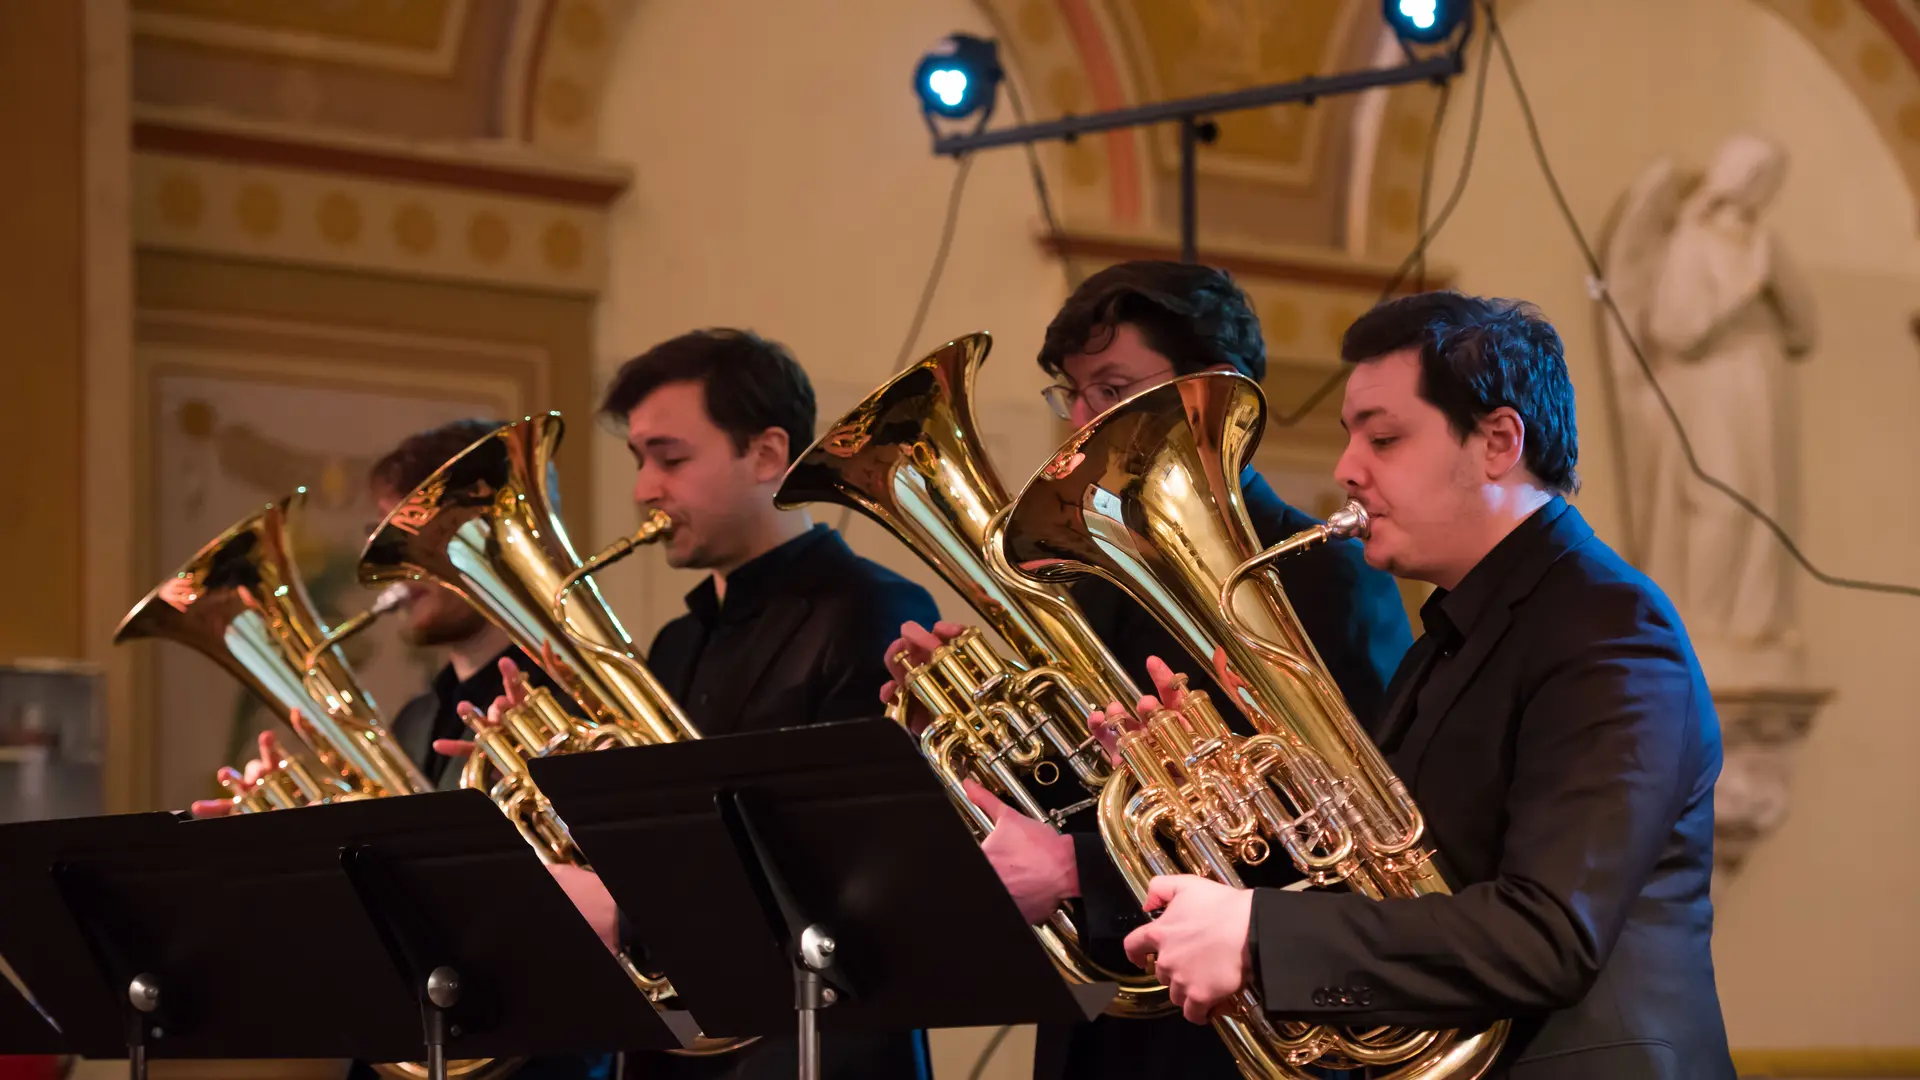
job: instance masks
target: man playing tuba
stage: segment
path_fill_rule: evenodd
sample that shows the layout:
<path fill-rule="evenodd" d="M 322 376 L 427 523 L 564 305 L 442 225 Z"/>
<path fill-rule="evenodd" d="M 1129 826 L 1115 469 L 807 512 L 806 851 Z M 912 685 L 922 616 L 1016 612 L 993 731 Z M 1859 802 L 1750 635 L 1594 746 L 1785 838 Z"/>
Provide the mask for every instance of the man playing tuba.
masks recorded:
<path fill-rule="evenodd" d="M 1267 364 L 1259 323 L 1243 291 L 1221 270 L 1175 262 L 1140 261 L 1118 264 L 1091 276 L 1070 296 L 1048 328 L 1038 362 L 1056 381 L 1042 392 L 1055 414 L 1079 427 L 1126 398 L 1188 374 L 1208 370 L 1235 371 L 1259 382 Z M 1133 894 L 1115 869 L 1088 814 L 1079 816 L 1064 834 L 1017 812 L 983 789 L 969 784 L 971 797 L 996 820 L 983 849 L 1025 916 L 1038 923 L 1063 902 L 1077 901 L 1083 935 L 1095 954 L 1117 962 L 1125 934 L 1146 921 Z M 1281 570 L 1290 598 L 1344 695 L 1362 717 L 1379 705 L 1389 675 L 1412 639 L 1393 577 L 1364 565 L 1357 542 L 1339 542 L 1294 561 Z M 1036 1046 L 1035 1077 L 1240 1077 L 1234 1058 L 1212 1031 L 1169 1016 L 1153 1019 L 1106 1016 L 1069 1028 L 1042 1028 Z M 1091 626 L 1140 687 L 1150 685 L 1148 657 L 1178 655 L 1181 649 L 1153 616 L 1106 581 L 1085 580 L 1071 590 Z M 1243 476 L 1247 510 L 1263 543 L 1272 544 L 1314 524 L 1313 518 L 1283 501 L 1251 468 Z M 963 626 L 906 624 L 886 653 L 894 680 L 881 690 L 889 701 L 904 670 L 895 657 L 904 651 L 918 665 Z M 1203 674 L 1195 688 L 1215 689 Z"/>
<path fill-rule="evenodd" d="M 1383 304 L 1347 329 L 1342 358 L 1353 366 L 1341 415 L 1350 439 L 1335 474 L 1370 517 L 1367 563 L 1438 587 L 1420 613 L 1425 631 L 1394 676 L 1386 708 L 1369 732 L 1418 805 L 1452 894 L 1375 901 L 1357 893 L 1242 890 L 1187 874 L 1152 879 L 1147 906 L 1161 915 L 1127 939 L 1129 956 L 1152 963 L 1189 1019 L 1202 1022 L 1246 986 L 1256 989 L 1270 1019 L 1354 1028 L 1457 1028 L 1512 1018 L 1511 1035 L 1488 1077 L 1733 1077 L 1710 955 L 1713 790 L 1721 759 L 1717 715 L 1685 629 L 1662 591 L 1604 544 L 1565 499 L 1577 489 L 1575 398 L 1558 333 L 1529 305 L 1432 292 Z"/>
<path fill-rule="evenodd" d="M 872 717 L 874 692 L 887 677 L 879 650 L 904 620 L 934 621 L 936 608 L 925 589 L 852 552 L 838 532 L 800 512 L 778 511 L 772 499 L 792 461 L 811 443 L 815 421 L 814 393 L 806 373 L 783 346 L 741 329 L 694 331 L 658 345 L 623 365 L 607 389 L 600 412 L 623 429 L 636 466 L 632 498 L 640 509 L 664 511 L 673 522 L 665 553 L 670 566 L 708 571 L 686 598 L 688 612 L 662 627 L 648 651 L 645 663 L 704 735 L 711 736 Z M 931 1080 L 924 1032 L 827 1034 L 821 1041 L 822 1076 L 832 1080 Z M 797 1041 L 781 1035 L 714 1057 L 684 1057 L 661 1053 L 628 1055 L 629 1076 L 747 1080 L 793 1076 L 797 1067 Z M 617 934 L 617 912 L 595 876 L 582 870 L 567 890 L 604 938 Z M 502 696 L 489 709 L 492 723 L 511 702 Z M 463 753 L 469 745 L 448 743 L 443 749 Z"/>

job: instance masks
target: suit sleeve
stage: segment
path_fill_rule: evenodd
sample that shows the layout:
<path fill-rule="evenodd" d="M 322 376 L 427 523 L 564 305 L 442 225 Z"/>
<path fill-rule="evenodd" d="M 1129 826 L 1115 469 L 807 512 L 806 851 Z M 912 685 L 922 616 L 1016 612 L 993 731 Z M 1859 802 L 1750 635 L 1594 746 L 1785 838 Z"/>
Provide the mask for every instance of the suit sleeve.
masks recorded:
<path fill-rule="evenodd" d="M 1513 780 L 1506 799 L 1503 853 L 1495 879 L 1466 886 L 1453 895 L 1375 902 L 1350 893 L 1255 893 L 1257 977 L 1268 1011 L 1276 1017 L 1334 1023 L 1448 1026 L 1567 1007 L 1580 999 L 1598 976 L 1701 775 L 1703 690 L 1677 628 L 1637 594 L 1602 596 L 1584 625 L 1615 628 L 1590 633 L 1581 647 L 1560 649 L 1525 702 L 1517 731 Z"/>
<path fill-rule="evenodd" d="M 844 615 L 833 630 L 822 657 L 822 691 L 814 722 L 823 723 L 878 717 L 885 711 L 878 694 L 890 677 L 885 664 L 885 648 L 899 636 L 900 625 L 912 620 L 930 628 L 938 619 L 938 609 L 924 588 L 904 580 L 881 583 L 872 592 L 838 599 Z"/>

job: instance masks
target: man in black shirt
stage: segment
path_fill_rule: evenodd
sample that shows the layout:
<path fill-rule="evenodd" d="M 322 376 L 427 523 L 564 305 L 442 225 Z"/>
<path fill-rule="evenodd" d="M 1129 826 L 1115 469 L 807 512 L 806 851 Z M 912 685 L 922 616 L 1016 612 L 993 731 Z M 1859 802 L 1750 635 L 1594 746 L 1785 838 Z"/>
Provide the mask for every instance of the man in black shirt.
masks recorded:
<path fill-rule="evenodd" d="M 1267 368 L 1259 323 L 1245 295 L 1224 271 L 1190 264 L 1144 261 L 1117 264 L 1089 277 L 1068 299 L 1047 329 L 1038 364 L 1057 381 L 1042 392 L 1057 416 L 1081 428 L 1116 403 L 1181 376 L 1209 370 L 1235 371 L 1259 382 Z M 1359 543 L 1344 540 L 1280 563 L 1280 576 L 1296 613 L 1353 711 L 1364 720 L 1378 710 L 1387 680 L 1412 639 L 1394 578 L 1364 564 Z M 999 802 L 983 792 L 983 803 L 1002 823 L 982 847 L 1025 915 L 1037 921 L 1064 901 L 1075 905 L 1084 944 L 1105 964 L 1126 964 L 1120 942 L 1146 919 L 1137 900 L 1112 863 L 1089 813 L 1070 820 L 1065 834 L 1017 814 L 1000 814 Z M 1151 1020 L 1104 1017 L 1069 1028 L 1042 1028 L 1036 1043 L 1035 1080 L 1174 1076 L 1236 1078 L 1241 1074 L 1215 1033 L 1171 1015 Z M 1148 657 L 1182 659 L 1186 652 L 1152 615 L 1110 582 L 1084 578 L 1071 589 L 1089 623 L 1140 687 L 1149 686 Z M 1270 545 L 1316 523 L 1311 516 L 1285 503 L 1251 467 L 1242 476 L 1244 507 L 1262 544 Z M 887 650 L 888 659 L 909 647 L 918 663 L 961 627 L 943 623 L 932 632 L 910 624 Z M 1224 703 L 1210 677 L 1201 672 L 1191 681 Z"/>
<path fill-rule="evenodd" d="M 1371 732 L 1419 808 L 1450 895 L 1375 902 L 1350 891 L 1241 890 L 1187 875 L 1154 878 L 1148 902 L 1161 916 L 1128 938 L 1129 954 L 1155 961 L 1189 1018 L 1199 1020 L 1243 986 L 1254 986 L 1271 1018 L 1364 1029 L 1387 1024 L 1447 1030 L 1512 1018 L 1511 1035 L 1486 1077 L 1732 1079 L 1710 950 L 1713 798 L 1722 747 L 1711 696 L 1677 613 L 1658 588 L 1599 540 L 1566 498 L 1577 490 L 1575 400 L 1558 333 L 1531 306 L 1435 292 L 1377 307 L 1347 330 L 1342 357 L 1354 365 L 1341 414 L 1350 438 L 1335 475 L 1371 515 L 1366 561 L 1437 586 L 1421 613 L 1425 631 L 1394 678 L 1390 703 Z"/>
<path fill-rule="evenodd" d="M 633 496 L 638 507 L 663 510 L 674 523 L 663 554 L 670 566 L 709 571 L 686 598 L 688 612 L 662 627 L 648 652 L 647 664 L 705 737 L 878 716 L 875 693 L 887 677 L 881 650 L 903 621 L 933 621 L 937 612 L 926 590 L 851 551 L 835 529 L 774 506 L 773 498 L 791 462 L 812 443 L 815 399 L 807 376 L 785 348 L 743 330 L 705 330 L 668 340 L 623 365 L 608 387 L 601 412 L 624 429 L 636 467 Z M 923 1032 L 866 1035 L 834 1032 L 822 1036 L 822 1075 L 830 1080 L 931 1080 Z M 629 1055 L 627 1076 L 745 1080 L 784 1080 L 797 1072 L 796 1039 L 778 1035 L 725 1055 L 697 1058 L 659 1053 Z M 612 935 L 617 914 L 589 874 L 584 888 L 568 888 L 603 937 Z"/>

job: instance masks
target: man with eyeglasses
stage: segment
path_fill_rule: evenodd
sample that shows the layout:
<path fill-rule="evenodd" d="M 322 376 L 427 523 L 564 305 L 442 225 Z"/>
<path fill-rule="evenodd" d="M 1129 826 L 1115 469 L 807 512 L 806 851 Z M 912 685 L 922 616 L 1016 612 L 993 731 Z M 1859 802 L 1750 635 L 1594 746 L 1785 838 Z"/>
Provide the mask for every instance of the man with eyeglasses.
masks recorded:
<path fill-rule="evenodd" d="M 1259 323 L 1244 292 L 1221 270 L 1176 262 L 1138 261 L 1118 264 L 1091 276 L 1072 294 L 1048 328 L 1037 362 L 1057 381 L 1042 392 L 1055 414 L 1080 428 L 1122 400 L 1186 374 L 1232 370 L 1260 382 L 1267 367 Z M 1394 578 L 1365 564 L 1359 542 L 1345 540 L 1280 563 L 1280 576 L 1294 609 L 1356 716 L 1364 723 L 1381 707 L 1386 684 L 1413 640 Z M 1116 968 L 1127 963 L 1119 942 L 1146 917 L 1109 858 L 1089 814 L 1078 815 L 1065 834 L 1007 809 L 977 787 L 976 798 L 998 823 L 983 848 L 1025 917 L 1038 923 L 1063 902 L 1076 907 L 1077 923 L 1095 958 Z M 1042 1028 L 1036 1045 L 1035 1080 L 1169 1076 L 1237 1078 L 1240 1074 L 1223 1042 L 1207 1026 L 1189 1024 L 1177 1014 L 1153 1020 L 1102 1018 L 1070 1028 Z M 1155 685 L 1146 665 L 1151 656 L 1180 665 L 1186 654 L 1153 616 L 1110 582 L 1084 578 L 1072 588 L 1091 625 L 1140 687 Z M 1271 545 L 1318 522 L 1283 501 L 1251 467 L 1242 476 L 1246 511 L 1262 544 Z M 910 622 L 887 652 L 893 679 L 881 692 L 889 700 L 904 670 L 896 658 L 904 649 L 917 664 L 963 627 L 943 621 L 930 631 Z M 1209 676 L 1195 673 L 1191 684 L 1226 702 Z"/>

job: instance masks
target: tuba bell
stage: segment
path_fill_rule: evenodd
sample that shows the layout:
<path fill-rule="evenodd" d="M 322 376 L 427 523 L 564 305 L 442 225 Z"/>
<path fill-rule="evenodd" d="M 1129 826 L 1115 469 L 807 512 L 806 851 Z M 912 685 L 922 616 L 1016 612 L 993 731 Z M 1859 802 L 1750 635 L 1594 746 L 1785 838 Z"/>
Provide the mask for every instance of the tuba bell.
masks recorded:
<path fill-rule="evenodd" d="M 376 705 L 334 646 L 372 619 L 366 612 L 331 634 L 319 620 L 291 552 L 289 532 L 307 497 L 303 487 L 241 520 L 214 539 L 132 608 L 115 632 L 114 643 L 151 637 L 185 644 L 216 662 L 285 720 L 292 714 L 296 741 L 256 792 L 234 791 L 237 810 L 258 810 L 426 791 L 431 787 L 386 730 Z M 376 601 L 375 613 L 394 607 L 397 598 L 389 594 Z"/>
<path fill-rule="evenodd" d="M 399 503 L 368 540 L 357 571 L 365 585 L 428 579 L 456 591 L 548 672 L 585 713 L 575 717 L 545 687 L 527 688 L 525 704 L 509 710 L 500 725 L 475 731 L 476 750 L 462 770 L 461 787 L 486 791 L 546 863 L 587 867 L 585 858 L 529 774 L 528 759 L 615 747 L 658 744 L 700 737 L 691 720 L 632 651 L 632 642 L 591 578 L 591 573 L 667 534 L 670 522 L 657 512 L 635 533 L 581 563 L 558 511 L 558 486 L 551 460 L 565 427 L 558 413 L 548 413 L 504 426 L 480 439 L 445 464 Z M 659 1010 L 675 1009 L 678 1001 L 668 979 L 642 972 L 624 951 L 617 959 Z M 693 1046 L 673 1054 L 718 1055 L 748 1045 L 755 1039 L 701 1037 Z"/>
<path fill-rule="evenodd" d="M 1071 438 L 1028 482 L 993 540 L 1011 567 L 1035 582 L 1059 582 L 1090 573 L 1114 582 L 1155 615 L 1201 664 L 1210 668 L 1217 648 L 1226 652 L 1230 696 L 1257 734 L 1245 737 L 1230 729 L 1204 693 L 1190 692 L 1180 712 L 1163 710 L 1119 736 L 1124 765 L 1101 796 L 1099 816 L 1104 842 L 1143 901 L 1153 875 L 1191 873 L 1243 888 L 1238 870 L 1283 849 L 1311 887 L 1344 887 L 1376 900 L 1448 893 L 1425 840 L 1423 819 L 1405 787 L 1354 718 L 1294 613 L 1270 563 L 1330 540 L 1365 533 L 1365 512 L 1352 503 L 1328 522 L 1263 552 L 1244 510 L 1239 478 L 1264 429 L 1265 401 L 1255 383 L 1237 374 L 1213 372 L 1183 377 L 1120 403 Z M 1256 992 L 1247 987 L 1214 1025 L 1248 1077 L 1306 1079 L 1314 1069 L 1373 1068 L 1369 1075 L 1404 1080 L 1471 1080 L 1487 1071 L 1506 1041 L 1507 1021 L 1478 1030 L 1352 1029 L 1268 1020 Z"/>
<path fill-rule="evenodd" d="M 1010 503 L 980 444 L 973 412 L 973 384 L 992 343 L 983 331 L 950 342 L 889 380 L 838 421 L 792 465 L 775 500 L 783 509 L 823 501 L 859 509 L 899 539 L 945 579 L 1018 655 L 1003 659 L 974 628 L 937 650 L 926 664 L 911 668 L 890 711 L 901 720 L 910 693 L 935 717 L 920 737 L 920 747 L 978 840 L 992 832 L 992 821 L 966 797 L 961 781 L 971 775 L 1028 816 L 1058 825 L 1069 813 L 1094 806 L 1094 796 L 1050 810 L 1038 793 L 1070 773 L 1086 793 L 1100 792 L 1112 771 L 1087 725 L 1087 715 L 1113 701 L 1135 702 L 1140 693 L 1090 628 L 1065 588 L 1024 580 L 995 565 L 987 538 Z M 1064 976 L 1076 982 L 1114 981 L 1121 989 L 1107 1012 L 1124 1016 L 1152 1016 L 1172 1009 L 1164 987 L 1147 975 L 1107 970 L 1088 957 L 1069 913 L 1058 909 L 1034 932 Z"/>

